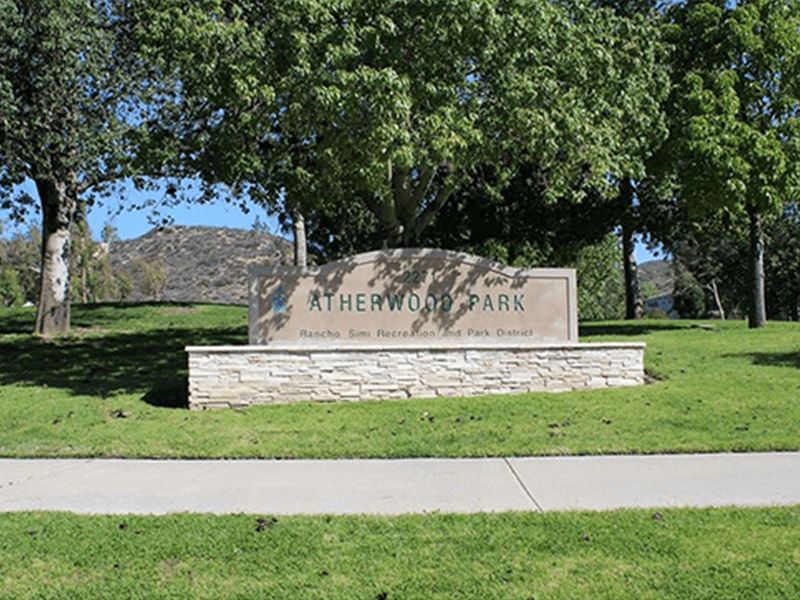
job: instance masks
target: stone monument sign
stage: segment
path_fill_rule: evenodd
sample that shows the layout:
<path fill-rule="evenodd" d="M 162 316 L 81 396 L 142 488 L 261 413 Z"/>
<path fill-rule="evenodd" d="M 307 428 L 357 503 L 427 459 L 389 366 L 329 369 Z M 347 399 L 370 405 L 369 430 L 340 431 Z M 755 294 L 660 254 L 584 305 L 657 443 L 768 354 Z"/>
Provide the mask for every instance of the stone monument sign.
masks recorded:
<path fill-rule="evenodd" d="M 495 262 L 462 253 L 429 249 L 398 249 L 366 253 L 319 267 L 252 266 L 249 273 L 250 321 L 248 343 L 274 345 L 318 344 L 337 346 L 358 344 L 402 345 L 426 343 L 545 343 L 578 341 L 576 275 L 574 269 L 521 269 L 505 267 Z"/>

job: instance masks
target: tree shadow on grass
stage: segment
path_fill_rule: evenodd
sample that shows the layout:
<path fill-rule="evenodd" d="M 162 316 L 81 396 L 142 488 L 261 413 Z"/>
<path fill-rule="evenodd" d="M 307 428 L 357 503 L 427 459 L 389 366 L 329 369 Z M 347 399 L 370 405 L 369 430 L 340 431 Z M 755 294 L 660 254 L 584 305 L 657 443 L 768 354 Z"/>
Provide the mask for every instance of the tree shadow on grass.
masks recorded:
<path fill-rule="evenodd" d="M 34 324 L 36 312 L 36 308 L 4 308 L 0 310 L 0 335 L 13 334 L 28 334 L 32 332 Z"/>
<path fill-rule="evenodd" d="M 189 408 L 189 402 L 188 381 L 184 377 L 182 381 L 171 384 L 166 384 L 152 389 L 145 394 L 142 399 L 144 402 L 153 406 L 167 408 Z"/>
<path fill-rule="evenodd" d="M 690 325 L 678 323 L 671 321 L 662 321 L 654 320 L 652 321 L 636 321 L 629 323 L 622 324 L 614 323 L 580 323 L 579 328 L 579 336 L 581 339 L 595 336 L 608 336 L 612 335 L 629 336 L 645 335 L 654 332 L 685 329 L 689 329 Z"/>
<path fill-rule="evenodd" d="M 47 340 L 31 336 L 9 340 L 0 339 L 0 385 L 15 384 L 64 389 L 74 394 L 105 398 L 121 393 L 142 393 L 144 401 L 154 406 L 169 407 L 188 407 L 188 368 L 185 347 L 192 345 L 234 345 L 247 343 L 247 326 L 233 326 L 211 328 L 162 328 L 139 332 L 107 332 L 100 335 L 90 334 L 81 337 L 69 336 Z"/>
<path fill-rule="evenodd" d="M 774 353 L 764 352 L 741 353 L 731 354 L 725 354 L 724 357 L 746 357 L 750 359 L 754 365 L 761 366 L 774 366 L 800 369 L 800 351 L 795 352 Z"/>

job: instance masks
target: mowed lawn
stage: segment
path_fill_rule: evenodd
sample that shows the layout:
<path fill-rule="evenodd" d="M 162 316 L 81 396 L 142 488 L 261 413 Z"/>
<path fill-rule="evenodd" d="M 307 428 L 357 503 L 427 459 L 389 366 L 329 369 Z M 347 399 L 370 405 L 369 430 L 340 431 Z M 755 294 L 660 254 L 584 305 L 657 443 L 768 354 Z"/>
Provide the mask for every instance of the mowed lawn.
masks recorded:
<path fill-rule="evenodd" d="M 567 393 L 337 404 L 300 404 L 198 412 L 186 411 L 186 345 L 246 343 L 246 310 L 235 306 L 155 304 L 131 306 L 76 306 L 73 334 L 49 342 L 29 335 L 33 314 L 24 310 L 0 310 L 0 456 L 227 457 L 373 457 L 523 455 L 647 452 L 788 450 L 800 447 L 797 400 L 800 395 L 800 325 L 772 322 L 765 330 L 749 331 L 743 322 L 701 323 L 656 321 L 583 325 L 582 341 L 639 340 L 647 342 L 646 369 L 653 382 L 640 388 Z M 378 516 L 307 516 L 178 514 L 163 516 L 111 515 L 90 516 L 51 512 L 0 513 L 0 599 L 143 598 L 407 600 L 467 598 L 523 600 L 624 599 L 783 599 L 800 597 L 800 506 L 785 507 L 624 510 L 593 512 Z"/>
<path fill-rule="evenodd" d="M 72 334 L 48 341 L 31 335 L 34 311 L 25 309 L 0 309 L 0 457 L 262 457 L 305 458 L 362 457 L 454 457 L 797 450 L 800 443 L 800 324 L 772 322 L 763 330 L 748 330 L 744 322 L 640 321 L 581 325 L 581 342 L 617 340 L 646 342 L 645 362 L 650 384 L 641 387 L 575 392 L 351 403 L 306 403 L 255 407 L 239 410 L 186 411 L 187 369 L 185 345 L 246 344 L 246 307 L 178 304 L 74 306 Z"/>
<path fill-rule="evenodd" d="M 180 598 L 298 600 L 410 600 L 493 599 L 526 600 L 668 599 L 673 600 L 787 599 L 800 597 L 800 507 L 748 509 L 715 509 L 623 510 L 601 513 L 515 513 L 460 515 L 433 514 L 390 517 L 276 517 L 265 515 L 80 516 L 61 513 L 0 514 L 0 599 Z"/>

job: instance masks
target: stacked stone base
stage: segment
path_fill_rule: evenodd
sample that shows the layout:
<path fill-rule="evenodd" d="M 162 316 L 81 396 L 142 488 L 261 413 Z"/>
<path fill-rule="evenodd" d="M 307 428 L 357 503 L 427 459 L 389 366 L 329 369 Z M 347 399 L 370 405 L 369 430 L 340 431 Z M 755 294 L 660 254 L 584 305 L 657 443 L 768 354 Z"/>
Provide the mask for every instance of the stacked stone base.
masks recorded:
<path fill-rule="evenodd" d="M 232 407 L 305 401 L 346 401 L 518 393 L 534 391 L 557 392 L 571 390 L 640 385 L 644 383 L 643 343 L 593 343 L 589 344 L 526 344 L 451 346 L 445 344 L 393 347 L 367 345 L 334 348 L 315 346 L 262 346 L 188 347 L 189 363 L 189 404 L 192 409 Z"/>

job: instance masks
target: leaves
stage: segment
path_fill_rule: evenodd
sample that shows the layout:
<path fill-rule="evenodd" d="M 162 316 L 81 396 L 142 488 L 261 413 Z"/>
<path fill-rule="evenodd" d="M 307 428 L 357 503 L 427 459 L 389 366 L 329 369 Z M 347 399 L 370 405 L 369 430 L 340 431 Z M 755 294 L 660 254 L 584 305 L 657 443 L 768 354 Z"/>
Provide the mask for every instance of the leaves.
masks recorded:
<path fill-rule="evenodd" d="M 797 77 L 800 60 L 800 9 L 796 3 L 779 0 L 749 0 L 732 7 L 698 2 L 673 7 L 669 12 L 668 36 L 675 49 L 673 55 L 675 85 L 667 108 L 671 123 L 671 134 L 665 149 L 681 173 L 681 192 L 697 212 L 707 212 L 723 206 L 742 208 L 748 206 L 759 211 L 773 211 L 798 191 L 796 114 L 800 103 L 800 84 Z"/>
<path fill-rule="evenodd" d="M 26 177 L 43 178 L 70 183 L 75 188 L 69 192 L 76 196 L 100 181 L 108 179 L 126 152 L 122 140 L 126 111 L 121 91 L 129 84 L 127 71 L 122 68 L 119 42 L 114 30 L 112 12 L 118 8 L 115 3 L 96 3 L 86 0 L 59 1 L 39 0 L 33 2 L 3 2 L 0 11 L 0 53 L 0 172 L 3 196 L 10 199 L 13 185 Z"/>
<path fill-rule="evenodd" d="M 172 169 L 195 168 L 208 182 L 247 183 L 264 202 L 288 213 L 298 206 L 307 216 L 343 203 L 358 203 L 372 211 L 391 244 L 410 244 L 478 164 L 494 163 L 513 170 L 516 162 L 533 157 L 548 173 L 553 197 L 573 191 L 575 181 L 590 178 L 597 187 L 608 187 L 608 173 L 640 173 L 643 149 L 664 130 L 656 108 L 666 87 L 657 61 L 659 42 L 654 22 L 641 18 L 630 21 L 577 0 L 558 5 L 540 0 L 349 0 L 335 3 L 318 0 L 278 0 L 262 7 L 239 3 L 236 10 L 211 0 L 176 14 L 178 0 L 143 3 L 141 32 L 146 55 L 180 81 L 180 91 L 164 98 L 146 134 L 156 148 L 168 138 L 176 150 L 163 156 Z"/>

